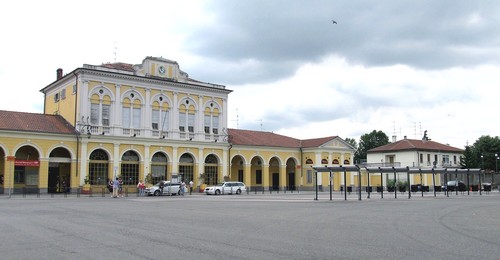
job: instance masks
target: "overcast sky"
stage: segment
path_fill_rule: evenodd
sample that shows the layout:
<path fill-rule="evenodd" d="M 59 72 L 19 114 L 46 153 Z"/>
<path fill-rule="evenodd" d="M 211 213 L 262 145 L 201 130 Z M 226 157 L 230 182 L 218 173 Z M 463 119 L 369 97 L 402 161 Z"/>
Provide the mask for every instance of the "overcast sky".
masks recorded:
<path fill-rule="evenodd" d="M 500 1 L 459 1 L 455 0 L 401 1 L 260 0 L 168 1 L 103 1 L 89 0 L 81 2 L 20 0 L 3 2 L 0 9 L 1 38 L 0 47 L 0 110 L 43 112 L 43 95 L 38 91 L 55 80 L 57 67 L 67 73 L 85 64 L 97 65 L 109 62 L 140 64 L 146 56 L 161 57 L 177 61 L 181 69 L 197 80 L 225 85 L 234 92 L 229 95 L 229 128 L 269 131 L 302 139 L 330 136 L 355 139 L 374 130 L 381 130 L 390 137 L 420 139 L 426 129 L 431 140 L 461 148 L 473 143 L 483 135 L 498 136 L 500 127 Z"/>

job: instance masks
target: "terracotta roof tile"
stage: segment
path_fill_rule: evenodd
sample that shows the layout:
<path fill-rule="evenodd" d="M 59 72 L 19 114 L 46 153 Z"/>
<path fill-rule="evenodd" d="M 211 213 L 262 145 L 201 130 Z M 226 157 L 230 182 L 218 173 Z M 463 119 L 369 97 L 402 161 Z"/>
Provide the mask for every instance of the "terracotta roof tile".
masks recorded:
<path fill-rule="evenodd" d="M 302 140 L 302 148 L 314 147 L 318 147 L 338 137 L 336 136 L 329 136 L 331 137 L 327 137 L 311 139 Z"/>
<path fill-rule="evenodd" d="M 368 150 L 368 153 L 383 152 L 399 151 L 408 150 L 415 150 L 436 151 L 459 152 L 463 152 L 463 150 L 458 148 L 436 142 L 429 140 L 405 139 L 392 143 L 378 147 Z"/>
<path fill-rule="evenodd" d="M 317 147 L 337 137 L 328 137 L 302 140 L 269 132 L 248 130 L 232 129 L 228 129 L 228 132 L 231 137 L 231 143 L 238 145 L 264 146 L 277 147 L 300 148 Z"/>
<path fill-rule="evenodd" d="M 8 111 L 0 110 L 0 130 L 12 130 L 17 131 L 38 132 L 50 133 L 67 134 L 76 134 L 75 128 L 60 115 L 51 115 L 35 113 L 31 113 Z"/>

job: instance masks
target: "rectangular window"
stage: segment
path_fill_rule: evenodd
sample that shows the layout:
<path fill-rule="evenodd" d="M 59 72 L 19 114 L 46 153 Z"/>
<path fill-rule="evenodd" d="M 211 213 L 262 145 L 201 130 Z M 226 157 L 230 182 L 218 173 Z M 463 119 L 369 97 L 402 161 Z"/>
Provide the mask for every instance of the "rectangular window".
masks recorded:
<path fill-rule="evenodd" d="M 93 125 L 98 125 L 99 119 L 99 104 L 91 104 L 91 112 L 90 123 Z"/>
<path fill-rule="evenodd" d="M 161 122 L 161 131 L 167 131 L 169 128 L 169 111 L 163 111 L 162 110 L 163 114 Z"/>
<path fill-rule="evenodd" d="M 159 110 L 153 110 L 152 113 L 152 129 L 157 130 L 158 130 L 159 118 Z"/>
<path fill-rule="evenodd" d="M 191 134 L 192 133 L 194 132 L 195 118 L 195 114 L 188 114 L 188 130 Z"/>
<path fill-rule="evenodd" d="M 443 155 L 442 157 L 442 161 L 443 165 L 448 165 L 450 163 L 449 156 L 450 155 Z"/>
<path fill-rule="evenodd" d="M 141 109 L 139 108 L 134 108 L 133 111 L 133 128 L 136 129 L 140 129 L 141 127 Z"/>
<path fill-rule="evenodd" d="M 102 105 L 102 125 L 105 126 L 109 126 L 110 124 L 110 105 Z"/>
<path fill-rule="evenodd" d="M 75 85 L 73 85 L 72 90 L 72 94 L 76 94 L 77 90 L 77 86 Z"/>
<path fill-rule="evenodd" d="M 256 170 L 256 176 L 255 174 L 256 178 L 256 184 L 262 184 L 262 170 Z"/>
<path fill-rule="evenodd" d="M 453 158 L 453 163 L 456 164 L 457 164 L 457 157 L 455 154 Z"/>
<path fill-rule="evenodd" d="M 307 170 L 307 182 L 308 184 L 312 183 L 312 170 Z"/>
<path fill-rule="evenodd" d="M 219 117 L 217 116 L 213 116 L 212 121 L 213 119 L 212 128 L 213 134 L 218 134 L 219 122 Z"/>
<path fill-rule="evenodd" d="M 423 154 L 420 154 L 419 159 L 419 161 L 422 165 L 423 161 Z"/>
<path fill-rule="evenodd" d="M 211 127 L 210 120 L 210 115 L 205 115 L 204 118 L 204 132 L 207 134 L 211 133 L 210 132 L 210 125 Z"/>
<path fill-rule="evenodd" d="M 66 89 L 62 89 L 61 92 L 61 99 L 65 99 L 66 97 Z"/>
<path fill-rule="evenodd" d="M 58 102 L 59 100 L 59 93 L 56 93 L 54 96 L 54 102 Z"/>
<path fill-rule="evenodd" d="M 186 120 L 186 114 L 181 112 L 179 114 L 179 129 L 181 132 L 185 132 Z"/>
<path fill-rule="evenodd" d="M 131 124 L 130 123 L 130 108 L 126 107 L 123 107 L 122 112 L 122 126 L 125 128 L 130 128 Z"/>

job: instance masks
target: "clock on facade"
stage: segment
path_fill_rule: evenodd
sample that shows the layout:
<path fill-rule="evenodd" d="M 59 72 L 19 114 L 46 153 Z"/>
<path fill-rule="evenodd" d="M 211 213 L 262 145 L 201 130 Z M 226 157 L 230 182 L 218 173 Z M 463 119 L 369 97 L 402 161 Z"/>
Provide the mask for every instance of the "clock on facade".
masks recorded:
<path fill-rule="evenodd" d="M 166 70 L 164 66 L 159 66 L 158 71 L 159 73 L 163 75 L 164 73 L 165 75 Z"/>

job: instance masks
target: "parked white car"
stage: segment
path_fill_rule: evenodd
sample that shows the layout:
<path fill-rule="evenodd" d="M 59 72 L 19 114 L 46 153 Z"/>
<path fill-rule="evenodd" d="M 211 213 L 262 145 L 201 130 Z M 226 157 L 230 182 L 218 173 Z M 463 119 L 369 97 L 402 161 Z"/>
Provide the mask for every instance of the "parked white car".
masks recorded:
<path fill-rule="evenodd" d="M 180 183 L 172 183 L 169 181 L 161 181 L 156 184 L 155 185 L 145 189 L 145 194 L 148 195 L 152 196 L 169 195 L 180 195 Z M 163 193 L 161 192 L 160 185 L 162 182 L 163 184 Z"/>
<path fill-rule="evenodd" d="M 212 194 L 212 195 L 229 194 L 241 194 L 241 193 L 246 191 L 246 187 L 244 183 L 242 182 L 223 182 L 225 183 L 220 183 L 214 186 L 210 186 L 205 188 L 205 192 L 207 195 Z"/>

